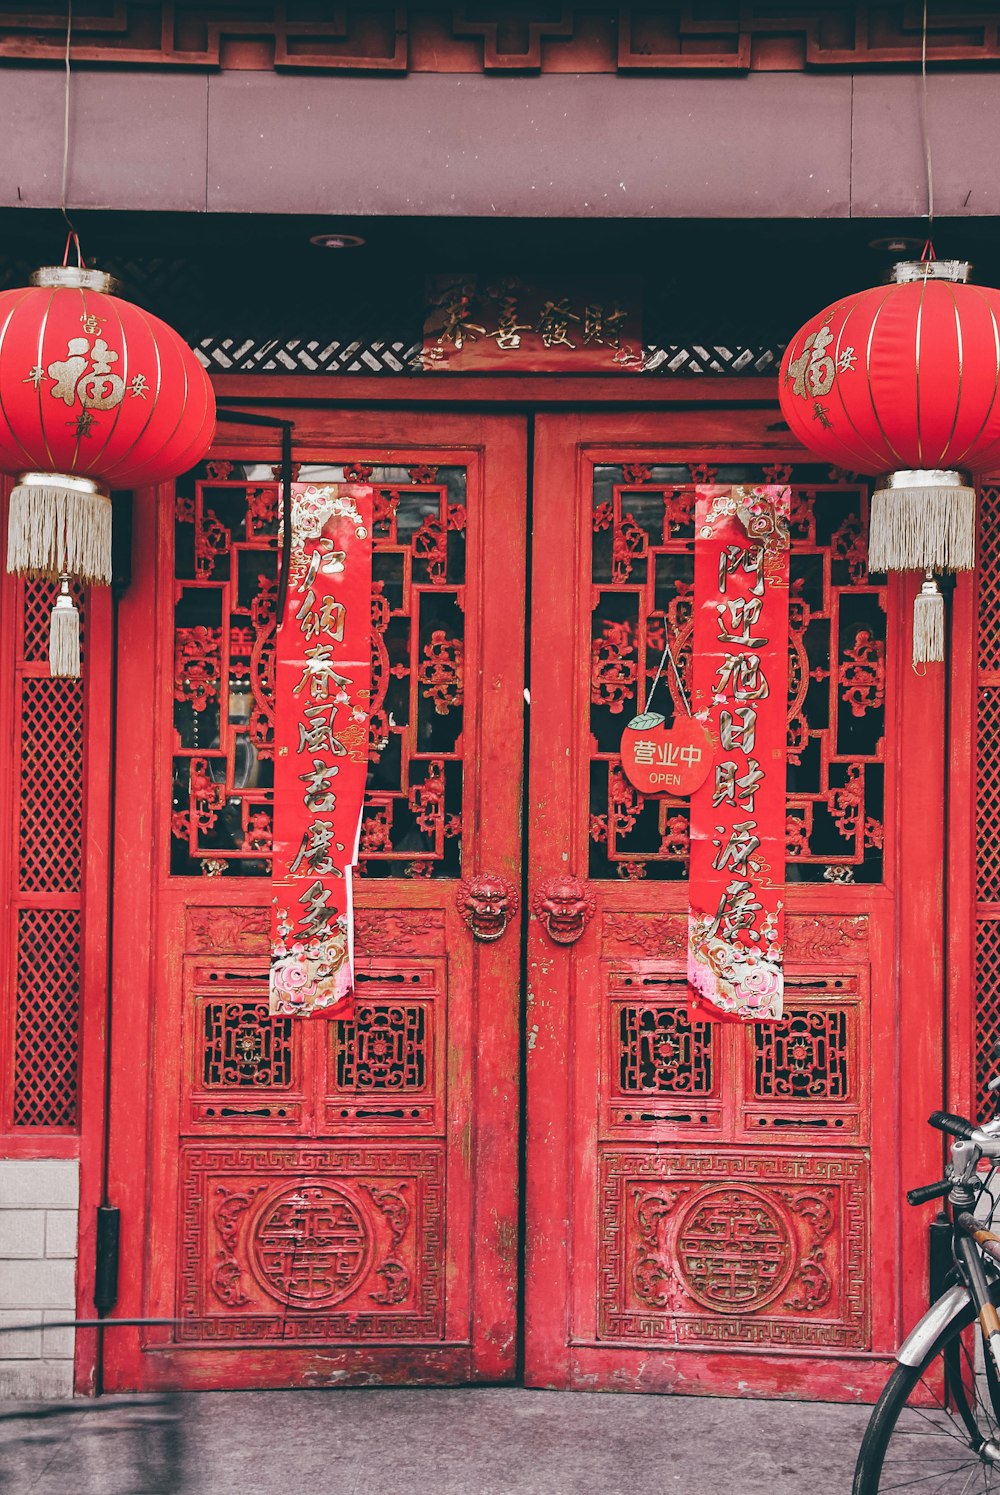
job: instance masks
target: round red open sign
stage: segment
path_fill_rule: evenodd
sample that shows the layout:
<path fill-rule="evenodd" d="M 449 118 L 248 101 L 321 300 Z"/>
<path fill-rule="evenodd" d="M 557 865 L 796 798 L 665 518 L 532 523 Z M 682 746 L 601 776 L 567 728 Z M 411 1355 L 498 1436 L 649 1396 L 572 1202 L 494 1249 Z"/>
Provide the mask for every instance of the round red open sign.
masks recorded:
<path fill-rule="evenodd" d="M 703 724 L 689 716 L 678 716 L 669 730 L 664 725 L 664 718 L 660 713 L 648 712 L 634 717 L 624 729 L 621 746 L 622 767 L 630 782 L 645 795 L 669 794 L 676 796 L 689 796 L 703 784 L 711 768 L 713 757 L 712 738 Z"/>

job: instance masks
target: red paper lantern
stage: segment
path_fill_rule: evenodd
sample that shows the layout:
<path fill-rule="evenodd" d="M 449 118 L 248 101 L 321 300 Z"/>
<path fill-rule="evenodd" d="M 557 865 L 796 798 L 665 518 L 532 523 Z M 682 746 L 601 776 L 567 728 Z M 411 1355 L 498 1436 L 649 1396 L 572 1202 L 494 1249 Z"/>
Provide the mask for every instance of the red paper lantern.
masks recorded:
<path fill-rule="evenodd" d="M 969 473 L 987 469 L 1000 459 L 1000 290 L 966 284 L 969 267 L 965 262 L 928 260 L 895 265 L 891 284 L 847 296 L 810 319 L 791 339 L 782 362 L 779 384 L 780 406 L 791 430 L 809 450 L 841 467 L 881 477 L 872 501 L 869 559 L 872 570 L 926 568 L 971 569 L 974 564 L 975 494 Z"/>
<path fill-rule="evenodd" d="M 105 272 L 61 266 L 36 271 L 28 287 L 0 293 L 0 470 L 18 475 L 10 506 L 7 566 L 10 571 L 62 577 L 65 603 L 54 612 L 54 642 L 61 611 L 71 624 L 67 577 L 105 583 L 111 580 L 111 489 L 154 484 L 171 478 L 198 462 L 209 449 L 215 428 L 215 402 L 210 380 L 189 347 L 169 325 L 114 295 L 116 284 Z"/>

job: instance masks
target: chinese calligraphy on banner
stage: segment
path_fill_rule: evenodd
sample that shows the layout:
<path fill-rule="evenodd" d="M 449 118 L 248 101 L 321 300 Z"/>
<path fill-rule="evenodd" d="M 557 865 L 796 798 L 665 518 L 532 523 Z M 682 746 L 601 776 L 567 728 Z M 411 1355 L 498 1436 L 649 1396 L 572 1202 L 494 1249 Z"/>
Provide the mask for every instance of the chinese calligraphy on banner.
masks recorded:
<path fill-rule="evenodd" d="M 370 624 L 372 553 L 372 488 L 352 484 L 294 485 L 291 506 L 292 539 L 287 596 L 277 647 L 275 686 L 274 887 L 275 901 L 270 982 L 271 1014 L 350 1016 L 353 1009 L 353 922 L 351 870 L 356 858 L 368 759 L 368 711 L 370 700 Z"/>
<path fill-rule="evenodd" d="M 638 372 L 644 362 L 637 287 L 622 281 L 564 278 L 550 285 L 525 282 L 513 276 L 499 276 L 489 280 L 472 275 L 432 276 L 427 285 L 422 364 L 425 370 L 453 372 L 486 371 L 525 371 Z"/>
<path fill-rule="evenodd" d="M 702 1017 L 744 1020 L 781 1018 L 783 999 L 783 898 L 785 847 L 786 731 L 788 680 L 789 489 L 777 487 L 699 488 L 696 516 L 693 710 L 708 726 L 719 745 L 712 774 L 692 798 L 688 973 L 693 1005 Z"/>

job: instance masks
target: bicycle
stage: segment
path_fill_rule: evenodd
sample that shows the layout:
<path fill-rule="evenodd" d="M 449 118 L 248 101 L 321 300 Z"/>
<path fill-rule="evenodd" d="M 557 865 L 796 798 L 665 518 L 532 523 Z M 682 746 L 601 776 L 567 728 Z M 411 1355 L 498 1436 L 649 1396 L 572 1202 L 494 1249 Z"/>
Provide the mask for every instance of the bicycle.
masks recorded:
<path fill-rule="evenodd" d="M 874 1408 L 858 1453 L 852 1495 L 883 1495 L 889 1491 L 917 1490 L 920 1495 L 974 1495 L 981 1491 L 1000 1491 L 1000 1314 L 1000 1236 L 974 1214 L 1000 1162 L 1000 1115 L 978 1128 L 961 1116 L 935 1111 L 928 1124 L 954 1137 L 944 1179 L 907 1193 L 911 1206 L 947 1197 L 952 1229 L 952 1282 L 907 1337 L 897 1353 L 897 1365 Z M 993 1162 L 985 1176 L 977 1170 L 982 1157 Z M 989 1087 L 1000 1090 L 1000 1074 Z"/>

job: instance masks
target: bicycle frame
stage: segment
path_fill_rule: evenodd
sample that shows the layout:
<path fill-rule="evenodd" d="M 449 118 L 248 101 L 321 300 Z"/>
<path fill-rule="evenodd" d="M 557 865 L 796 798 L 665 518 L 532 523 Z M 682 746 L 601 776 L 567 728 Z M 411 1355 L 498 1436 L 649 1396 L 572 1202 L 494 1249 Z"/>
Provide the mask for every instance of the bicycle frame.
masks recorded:
<path fill-rule="evenodd" d="M 955 1324 L 978 1319 L 985 1346 L 985 1369 L 995 1415 L 1000 1419 L 1000 1316 L 996 1310 L 1000 1297 L 1000 1279 L 996 1271 L 1000 1258 L 1000 1237 L 973 1216 L 983 1188 L 976 1171 L 981 1158 L 1000 1159 L 1000 1117 L 977 1129 L 962 1117 L 935 1111 L 928 1123 L 955 1138 L 945 1178 L 936 1184 L 913 1190 L 906 1196 L 912 1205 L 947 1195 L 952 1221 L 952 1255 L 960 1280 L 939 1297 L 905 1339 L 895 1358 L 902 1364 L 917 1369 L 938 1352 Z M 945 1367 L 948 1390 L 959 1413 L 973 1433 L 977 1432 L 959 1366 L 946 1363 Z"/>

